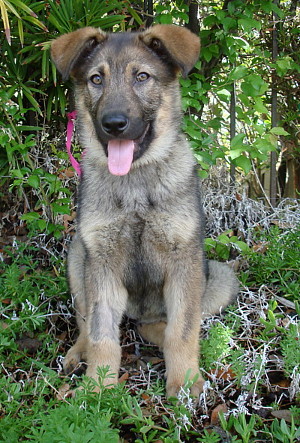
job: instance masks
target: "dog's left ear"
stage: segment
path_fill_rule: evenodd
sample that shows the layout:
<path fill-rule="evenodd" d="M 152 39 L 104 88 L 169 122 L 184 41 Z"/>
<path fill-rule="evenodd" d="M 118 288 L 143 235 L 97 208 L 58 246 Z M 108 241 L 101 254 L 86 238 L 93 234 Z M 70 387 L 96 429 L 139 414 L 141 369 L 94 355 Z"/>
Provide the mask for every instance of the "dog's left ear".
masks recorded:
<path fill-rule="evenodd" d="M 198 60 L 200 48 L 200 41 L 197 36 L 186 28 L 174 25 L 155 25 L 140 34 L 140 37 L 145 44 L 160 56 L 165 58 L 169 55 L 173 62 L 182 73 L 184 77 L 188 74 Z"/>

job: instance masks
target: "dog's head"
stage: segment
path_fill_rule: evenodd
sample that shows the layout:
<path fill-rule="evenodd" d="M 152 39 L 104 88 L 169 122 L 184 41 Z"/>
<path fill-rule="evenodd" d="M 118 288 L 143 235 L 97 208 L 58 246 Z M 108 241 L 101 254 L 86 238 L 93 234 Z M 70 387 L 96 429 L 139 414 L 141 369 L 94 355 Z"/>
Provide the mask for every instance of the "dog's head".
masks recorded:
<path fill-rule="evenodd" d="M 187 75 L 197 61 L 200 45 L 198 37 L 185 28 L 172 25 L 157 25 L 142 32 L 132 33 L 106 33 L 98 29 L 87 27 L 62 36 L 52 42 L 52 58 L 65 79 L 71 76 L 75 83 L 77 94 L 77 106 L 90 114 L 93 129 L 108 159 L 108 168 L 113 175 L 124 175 L 128 173 L 133 162 L 140 158 L 151 145 L 152 141 L 158 137 L 158 125 L 164 133 L 163 126 L 177 124 L 180 113 L 180 101 L 178 97 L 177 79 L 179 74 Z M 169 113 L 171 106 L 173 112 Z"/>

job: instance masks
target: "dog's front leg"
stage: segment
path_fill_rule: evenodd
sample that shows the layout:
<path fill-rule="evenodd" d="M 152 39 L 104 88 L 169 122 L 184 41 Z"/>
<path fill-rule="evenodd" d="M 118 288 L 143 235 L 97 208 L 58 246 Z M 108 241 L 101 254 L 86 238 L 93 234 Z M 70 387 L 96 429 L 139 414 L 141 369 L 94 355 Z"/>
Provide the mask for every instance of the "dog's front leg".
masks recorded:
<path fill-rule="evenodd" d="M 202 288 L 205 284 L 205 280 L 199 265 L 195 266 L 194 259 L 178 261 L 169 273 L 164 288 L 164 294 L 167 310 L 167 322 L 163 347 L 166 365 L 167 375 L 167 384 L 166 388 L 168 396 L 176 396 L 183 385 L 187 376 L 191 379 L 196 379 L 191 388 L 191 394 L 198 397 L 201 392 L 203 385 L 203 379 L 200 374 L 199 369 L 199 339 L 201 316 L 201 311 L 200 306 L 201 302 Z"/>
<path fill-rule="evenodd" d="M 86 320 L 87 324 L 87 375 L 97 380 L 97 368 L 109 366 L 109 375 L 104 381 L 104 385 L 108 385 L 117 383 L 121 357 L 121 349 L 119 341 L 119 326 L 125 309 L 127 297 L 127 291 L 119 280 L 114 272 L 104 267 L 100 268 L 90 263 L 86 268 L 87 269 L 85 278 L 87 303 L 87 316 Z"/>

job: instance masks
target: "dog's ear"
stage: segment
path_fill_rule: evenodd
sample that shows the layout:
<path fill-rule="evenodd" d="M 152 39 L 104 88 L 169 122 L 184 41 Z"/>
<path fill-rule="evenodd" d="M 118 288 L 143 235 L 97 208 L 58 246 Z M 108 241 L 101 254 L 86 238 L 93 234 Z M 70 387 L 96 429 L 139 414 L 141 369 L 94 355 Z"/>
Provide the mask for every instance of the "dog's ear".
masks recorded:
<path fill-rule="evenodd" d="M 70 33 L 62 35 L 52 42 L 51 47 L 51 54 L 53 61 L 65 80 L 69 77 L 78 62 L 87 57 L 92 52 L 95 47 L 105 40 L 107 35 L 99 29 L 89 27 L 85 27 Z"/>
<path fill-rule="evenodd" d="M 140 37 L 147 46 L 164 59 L 170 58 L 180 72 L 181 71 L 185 77 L 198 60 L 200 48 L 200 41 L 198 37 L 186 28 L 174 25 L 156 25 L 141 33 Z"/>

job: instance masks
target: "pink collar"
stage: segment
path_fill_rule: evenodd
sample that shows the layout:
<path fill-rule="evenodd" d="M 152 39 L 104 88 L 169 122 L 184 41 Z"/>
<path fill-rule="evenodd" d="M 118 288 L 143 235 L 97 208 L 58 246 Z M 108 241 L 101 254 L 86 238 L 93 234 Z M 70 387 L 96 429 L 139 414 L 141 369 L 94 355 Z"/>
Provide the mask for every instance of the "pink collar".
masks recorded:
<path fill-rule="evenodd" d="M 80 178 L 81 175 L 81 169 L 80 164 L 74 157 L 71 150 L 71 146 L 73 135 L 76 117 L 77 117 L 77 111 L 74 111 L 67 114 L 68 121 L 67 126 L 66 143 L 66 147 L 69 157 L 71 164 L 77 173 Z"/>

